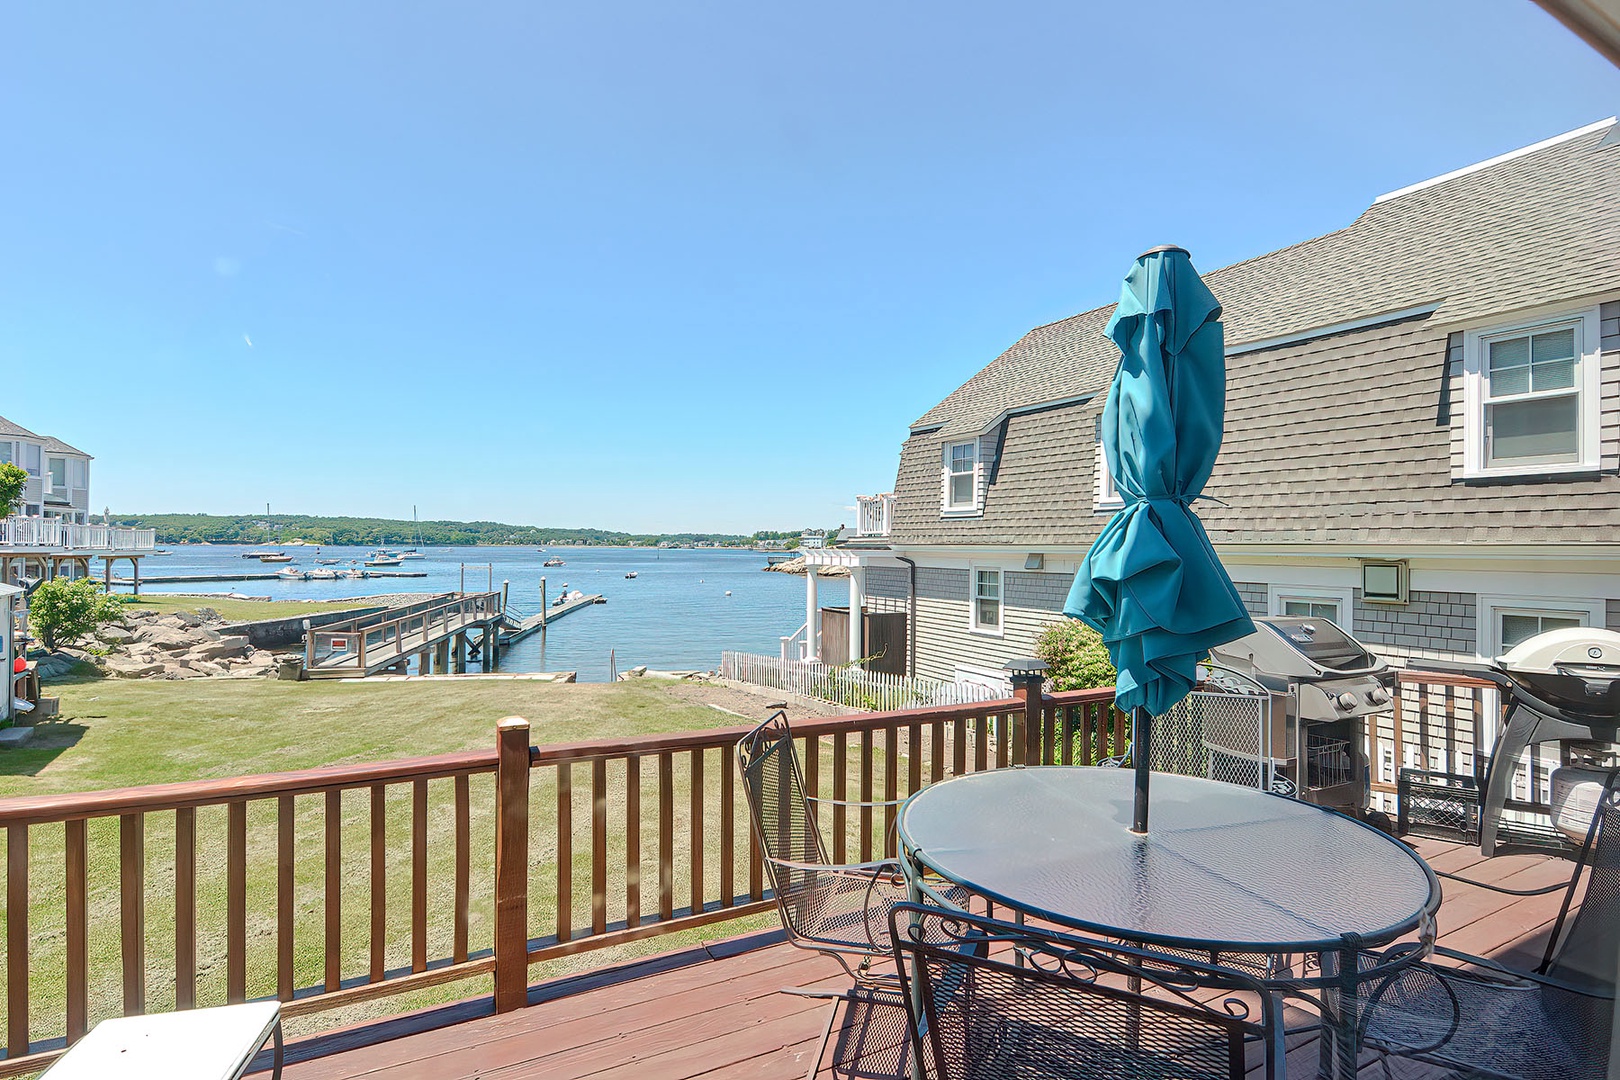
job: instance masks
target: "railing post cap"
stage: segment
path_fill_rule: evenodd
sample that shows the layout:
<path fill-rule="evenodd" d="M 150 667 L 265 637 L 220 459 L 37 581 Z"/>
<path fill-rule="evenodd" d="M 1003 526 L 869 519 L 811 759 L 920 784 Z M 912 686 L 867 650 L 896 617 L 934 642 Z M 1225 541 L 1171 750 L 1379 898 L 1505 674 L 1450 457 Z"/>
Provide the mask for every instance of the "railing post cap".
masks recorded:
<path fill-rule="evenodd" d="M 1048 668 L 1047 663 L 1037 658 L 1020 658 L 1007 661 L 1004 665 L 1004 670 L 1008 671 L 1015 677 L 1032 677 L 1044 675 Z"/>
<path fill-rule="evenodd" d="M 497 731 L 520 730 L 528 730 L 531 726 L 529 721 L 524 718 L 515 716 L 511 716 L 502 719 L 497 722 Z"/>

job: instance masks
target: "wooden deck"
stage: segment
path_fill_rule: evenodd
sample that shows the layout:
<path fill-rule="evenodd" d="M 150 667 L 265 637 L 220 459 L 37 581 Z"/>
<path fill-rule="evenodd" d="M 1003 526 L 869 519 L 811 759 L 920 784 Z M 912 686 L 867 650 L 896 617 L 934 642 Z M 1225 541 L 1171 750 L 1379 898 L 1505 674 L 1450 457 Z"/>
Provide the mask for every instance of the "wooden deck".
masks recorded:
<path fill-rule="evenodd" d="M 544 1077 L 548 1080 L 584 1078 L 796 1080 L 805 1076 L 832 1007 L 828 1001 L 781 993 L 783 987 L 840 990 L 849 984 L 834 962 L 783 944 L 778 934 L 757 934 L 609 968 L 530 988 L 530 1007 L 495 1017 L 486 999 L 290 1043 L 287 1080 L 375 1080 Z M 1526 967 L 1538 962 L 1561 896 L 1513 897 L 1443 879 L 1445 899 L 1439 914 L 1444 945 Z M 1527 855 L 1482 860 L 1476 848 L 1419 839 L 1414 844 L 1435 868 L 1520 890 L 1566 880 L 1574 864 Z M 1318 1049 L 1313 1035 L 1289 1039 L 1288 1076 L 1302 1080 L 1316 1076 Z M 884 1062 L 868 1059 L 871 1066 L 857 1075 L 884 1076 Z M 823 1064 L 822 1077 L 853 1075 Z M 1381 1074 L 1375 1064 L 1361 1073 L 1370 1079 Z M 855 1038 L 858 1028 L 849 1025 L 844 1037 Z M 1288 1017 L 1290 1027 L 1306 1017 L 1300 1014 Z"/>

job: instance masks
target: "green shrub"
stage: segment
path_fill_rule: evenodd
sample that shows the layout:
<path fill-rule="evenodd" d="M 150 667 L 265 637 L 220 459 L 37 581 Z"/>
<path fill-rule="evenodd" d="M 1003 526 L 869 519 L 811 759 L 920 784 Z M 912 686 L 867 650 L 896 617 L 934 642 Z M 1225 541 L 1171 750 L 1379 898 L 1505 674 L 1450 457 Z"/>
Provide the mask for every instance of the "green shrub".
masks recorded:
<path fill-rule="evenodd" d="M 28 607 L 28 622 L 31 632 L 40 638 L 45 647 L 52 649 L 73 643 L 93 633 L 99 626 L 123 618 L 123 602 L 121 598 L 103 593 L 95 582 L 87 578 L 75 580 L 59 578 L 42 583 L 30 596 Z"/>
<path fill-rule="evenodd" d="M 1078 619 L 1067 619 L 1046 627 L 1037 638 L 1035 654 L 1048 664 L 1048 676 L 1054 689 L 1060 691 L 1109 687 L 1114 686 L 1117 674 L 1099 633 Z"/>
<path fill-rule="evenodd" d="M 30 475 L 19 466 L 11 463 L 0 463 L 0 517 L 9 515 L 22 500 L 25 488 Z"/>

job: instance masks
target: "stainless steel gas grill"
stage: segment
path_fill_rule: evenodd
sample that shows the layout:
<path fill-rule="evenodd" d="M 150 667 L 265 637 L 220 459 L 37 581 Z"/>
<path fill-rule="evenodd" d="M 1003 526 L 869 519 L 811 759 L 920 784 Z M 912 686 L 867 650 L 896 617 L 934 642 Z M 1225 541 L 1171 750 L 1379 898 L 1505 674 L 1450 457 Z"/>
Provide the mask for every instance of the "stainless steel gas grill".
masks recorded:
<path fill-rule="evenodd" d="M 1246 732 L 1243 745 L 1221 745 L 1220 732 L 1211 729 L 1204 741 L 1210 753 L 1210 775 L 1216 775 L 1251 757 L 1273 774 L 1269 788 L 1355 816 L 1366 815 L 1370 801 L 1370 777 L 1364 739 L 1366 717 L 1389 710 L 1396 676 L 1388 664 L 1328 619 L 1279 617 L 1255 619 L 1255 633 L 1211 650 L 1212 682 L 1218 688 L 1270 698 L 1256 756 Z M 1232 766 L 1222 761 L 1223 756 L 1235 759 Z"/>
<path fill-rule="evenodd" d="M 1562 803 L 1584 799 L 1596 773 L 1579 763 L 1613 765 L 1615 744 L 1620 741 L 1620 634 L 1599 628 L 1575 627 L 1547 632 L 1522 642 L 1488 666 L 1434 663 L 1436 669 L 1462 672 L 1490 680 L 1500 688 L 1506 718 L 1491 757 L 1478 824 L 1481 852 L 1487 856 L 1511 850 L 1569 848 L 1574 840 L 1564 819 L 1579 819 L 1579 811 Z M 1552 741 L 1560 743 L 1565 766 L 1550 777 L 1554 797 L 1550 822 L 1539 821 L 1546 808 L 1514 805 L 1513 789 L 1516 766 L 1526 751 Z"/>

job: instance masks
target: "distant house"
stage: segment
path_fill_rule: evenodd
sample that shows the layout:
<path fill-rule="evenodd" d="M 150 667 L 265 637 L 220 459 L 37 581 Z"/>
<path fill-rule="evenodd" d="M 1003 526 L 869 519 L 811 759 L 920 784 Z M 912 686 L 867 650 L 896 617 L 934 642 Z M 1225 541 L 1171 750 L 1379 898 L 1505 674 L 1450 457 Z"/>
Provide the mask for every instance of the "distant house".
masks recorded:
<path fill-rule="evenodd" d="M 13 584 L 45 578 L 89 576 L 91 558 L 102 558 L 104 576 L 110 581 L 109 567 L 114 559 L 129 559 L 133 576 L 139 578 L 139 559 L 153 550 L 154 530 L 115 528 L 104 522 L 91 525 L 89 482 L 90 455 L 55 437 L 40 435 L 0 416 L 0 462 L 18 465 L 29 474 L 22 500 L 17 507 L 0 507 L 0 582 Z"/>
<path fill-rule="evenodd" d="M 1381 196 L 1347 228 L 1204 275 L 1223 307 L 1229 363 L 1225 444 L 1199 513 L 1251 612 L 1330 617 L 1393 658 L 1493 656 L 1533 633 L 1568 625 L 1620 626 L 1620 130 L 1613 119 Z M 1097 424 L 1118 352 L 1103 335 L 1111 304 L 1031 331 L 909 427 L 892 495 L 861 497 L 858 540 L 808 556 L 812 565 L 850 567 L 852 602 L 870 612 L 907 613 L 907 671 L 926 676 L 1000 682 L 1006 660 L 1029 655 L 1040 628 L 1058 619 L 1079 561 L 1119 502 L 1103 463 Z M 843 655 L 865 655 L 855 640 Z"/>
<path fill-rule="evenodd" d="M 25 516 L 53 518 L 78 524 L 87 524 L 89 515 L 88 488 L 90 455 L 54 437 L 38 435 L 0 416 L 0 462 L 18 465 L 30 474 L 20 511 Z"/>

